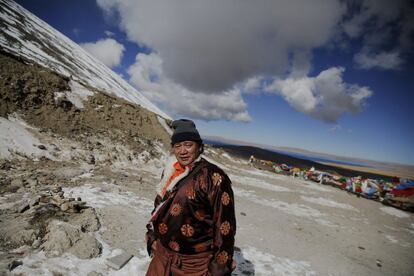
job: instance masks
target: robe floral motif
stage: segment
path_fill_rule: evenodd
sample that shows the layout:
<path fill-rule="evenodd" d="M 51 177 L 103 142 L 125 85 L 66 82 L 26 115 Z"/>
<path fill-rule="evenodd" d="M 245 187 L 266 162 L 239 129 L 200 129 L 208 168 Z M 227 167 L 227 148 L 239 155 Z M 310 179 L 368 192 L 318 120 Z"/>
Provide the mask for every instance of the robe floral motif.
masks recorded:
<path fill-rule="evenodd" d="M 214 255 L 210 264 L 209 269 L 212 275 L 229 275 L 231 271 L 232 260 L 234 251 L 234 237 L 236 233 L 236 225 L 233 193 L 230 179 L 221 169 L 200 157 L 191 169 L 187 168 L 184 173 L 177 177 L 178 181 L 170 184 L 167 191 L 160 189 L 154 204 L 153 217 L 147 227 L 148 231 L 146 235 L 150 254 L 152 241 L 158 240 L 165 247 L 178 253 L 190 255 L 208 251 L 212 251 Z M 167 174 L 163 179 L 170 179 Z"/>

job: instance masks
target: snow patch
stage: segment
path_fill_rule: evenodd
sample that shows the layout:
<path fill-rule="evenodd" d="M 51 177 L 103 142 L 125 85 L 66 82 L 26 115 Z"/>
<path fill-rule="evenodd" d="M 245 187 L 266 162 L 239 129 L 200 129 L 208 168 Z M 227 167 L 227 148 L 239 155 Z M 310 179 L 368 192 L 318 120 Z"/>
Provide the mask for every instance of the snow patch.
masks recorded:
<path fill-rule="evenodd" d="M 402 218 L 409 218 L 410 216 L 409 214 L 403 211 L 396 209 L 392 207 L 380 207 L 380 211 L 381 210 L 386 213 L 390 215 L 397 216 L 395 217 Z"/>
<path fill-rule="evenodd" d="M 317 210 L 305 205 L 299 204 L 289 203 L 272 199 L 266 199 L 258 197 L 253 191 L 247 191 L 239 188 L 233 187 L 234 194 L 237 196 L 242 197 L 250 201 L 260 205 L 265 206 L 271 207 L 279 210 L 289 215 L 292 215 L 303 218 L 312 219 L 317 222 L 323 225 L 328 226 L 336 226 L 328 220 L 322 218 L 327 216 L 326 215 Z"/>
<path fill-rule="evenodd" d="M 386 235 L 385 237 L 392 243 L 398 243 L 398 241 L 394 236 L 390 235 Z"/>
<path fill-rule="evenodd" d="M 317 191 L 324 192 L 331 192 L 331 190 L 329 188 L 321 186 L 321 185 L 309 180 L 308 181 L 296 179 L 297 182 L 303 184 L 304 187 Z"/>
<path fill-rule="evenodd" d="M 71 103 L 79 109 L 83 109 L 84 107 L 84 102 L 87 101 L 88 97 L 94 95 L 94 93 L 87 89 L 83 86 L 76 82 L 72 80 L 68 83 L 72 91 L 57 92 L 56 91 L 54 95 L 55 102 L 59 100 L 61 98 L 65 96 Z"/>
<path fill-rule="evenodd" d="M 348 204 L 345 204 L 334 201 L 330 199 L 323 198 L 321 197 L 317 198 L 305 196 L 301 196 L 301 199 L 306 201 L 324 206 L 338 208 L 349 210 L 358 211 L 357 209 L 356 209 L 352 206 Z"/>
<path fill-rule="evenodd" d="M 13 121 L 0 117 L 0 158 L 7 158 L 11 156 L 13 152 L 18 152 L 23 153 L 30 156 L 37 157 L 44 156 L 48 154 L 44 151 L 40 150 L 39 148 L 35 146 L 41 144 L 39 140 L 35 137 L 26 129 L 25 125 L 16 120 Z"/>
<path fill-rule="evenodd" d="M 262 180 L 257 180 L 259 179 L 243 176 L 243 177 L 235 175 L 231 175 L 230 178 L 232 182 L 248 186 L 260 188 L 276 192 L 291 192 L 292 190 L 288 188 L 279 186 L 272 184 L 269 183 Z"/>
<path fill-rule="evenodd" d="M 68 253 L 66 253 L 59 257 L 51 258 L 46 257 L 43 251 L 33 254 L 31 254 L 22 259 L 23 264 L 13 270 L 12 274 L 17 275 L 57 275 L 55 274 L 72 276 L 83 275 L 87 275 L 92 272 L 100 273 L 102 275 L 126 276 L 131 275 L 145 275 L 150 260 L 146 253 L 146 249 L 140 249 L 138 256 L 134 256 L 123 268 L 117 271 L 110 268 L 105 264 L 107 259 L 117 255 L 123 252 L 119 249 L 113 250 L 97 236 L 98 240 L 102 243 L 103 247 L 102 255 L 100 257 L 91 259 L 80 259 L 73 255 Z"/>
<path fill-rule="evenodd" d="M 232 161 L 234 160 L 232 159 L 234 158 L 230 157 L 230 155 L 226 153 L 222 153 L 221 156 L 226 158 Z"/>
<path fill-rule="evenodd" d="M 271 254 L 263 252 L 251 246 L 247 246 L 246 248 L 241 248 L 241 252 L 235 252 L 235 259 L 238 265 L 233 275 L 253 275 L 253 273 L 256 275 L 267 275 L 271 276 L 286 275 L 303 275 L 307 276 L 316 275 L 315 271 L 311 270 L 311 266 L 309 262 L 302 261 L 298 261 L 287 258 L 277 257 Z"/>
<path fill-rule="evenodd" d="M 165 119 L 159 116 L 157 116 L 158 120 L 158 121 L 161 125 L 167 132 L 170 136 L 171 135 L 173 134 L 173 130 L 168 126 Z"/>
<path fill-rule="evenodd" d="M 77 187 L 63 188 L 64 193 L 70 197 L 76 198 L 81 197 L 82 201 L 86 201 L 87 205 L 96 208 L 102 208 L 106 206 L 120 205 L 121 206 L 129 206 L 135 209 L 138 213 L 143 214 L 149 214 L 153 208 L 153 204 L 150 200 L 136 196 L 136 194 L 131 192 L 123 191 L 116 185 L 102 182 L 99 187 L 95 187 L 89 184 Z"/>

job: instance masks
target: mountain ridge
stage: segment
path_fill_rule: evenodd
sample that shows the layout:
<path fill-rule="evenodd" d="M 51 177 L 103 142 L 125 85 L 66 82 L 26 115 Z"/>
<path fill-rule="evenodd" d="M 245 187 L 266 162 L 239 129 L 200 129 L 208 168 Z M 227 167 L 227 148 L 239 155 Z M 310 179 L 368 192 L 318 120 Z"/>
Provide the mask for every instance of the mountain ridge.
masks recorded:
<path fill-rule="evenodd" d="M 4 0 L 0 0 L 0 45 L 4 51 L 17 56 L 23 57 L 52 70 L 64 76 L 107 93 L 120 97 L 132 103 L 137 104 L 157 114 L 166 119 L 171 119 L 171 117 L 157 107 L 128 83 L 106 66 L 88 53 L 77 44 L 31 13 L 13 1 Z"/>

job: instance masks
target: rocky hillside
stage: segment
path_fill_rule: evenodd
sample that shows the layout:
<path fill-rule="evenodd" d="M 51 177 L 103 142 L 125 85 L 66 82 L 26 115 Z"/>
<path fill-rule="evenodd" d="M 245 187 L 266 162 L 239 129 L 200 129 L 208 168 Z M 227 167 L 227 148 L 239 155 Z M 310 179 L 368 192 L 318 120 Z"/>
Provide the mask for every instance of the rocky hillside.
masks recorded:
<path fill-rule="evenodd" d="M 61 75 L 110 94 L 127 100 L 132 103 L 139 105 L 165 118 L 170 118 L 119 76 L 89 54 L 78 45 L 31 13 L 11 0 L 0 0 L 0 45 L 3 50 L 16 56 L 23 57 L 32 63 L 41 65 Z"/>
<path fill-rule="evenodd" d="M 0 275 L 11 273 L 24 262 L 21 258 L 41 251 L 48 258 L 71 254 L 80 259 L 89 259 L 104 255 L 108 240 L 101 239 L 97 232 L 101 230 L 103 215 L 82 195 L 73 195 L 73 189 L 94 183 L 112 185 L 104 191 L 123 193 L 123 184 L 152 198 L 152 184 L 168 152 L 170 118 L 115 73 L 88 54 L 73 42 L 12 1 L 0 0 L 0 204 Z M 135 168 L 133 177 L 129 177 L 131 168 Z"/>

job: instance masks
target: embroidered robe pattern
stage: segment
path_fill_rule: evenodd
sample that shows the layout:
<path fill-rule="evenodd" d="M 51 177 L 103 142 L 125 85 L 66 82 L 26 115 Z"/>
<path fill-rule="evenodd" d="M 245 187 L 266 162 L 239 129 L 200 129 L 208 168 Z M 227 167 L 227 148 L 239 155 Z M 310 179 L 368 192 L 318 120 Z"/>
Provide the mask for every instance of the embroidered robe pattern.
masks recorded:
<path fill-rule="evenodd" d="M 216 271 L 213 275 L 225 275 L 230 272 L 234 250 L 234 238 L 236 231 L 236 224 L 234 206 L 234 197 L 230 179 L 221 169 L 202 158 L 199 162 L 195 163 L 193 170 L 198 170 L 195 174 L 188 173 L 169 191 L 161 199 L 161 192 L 156 196 L 153 213 L 165 199 L 165 205 L 159 210 L 155 220 L 147 225 L 147 235 L 148 249 L 154 240 L 158 239 L 162 245 L 177 253 L 189 255 L 209 251 L 215 252 L 211 264 L 212 269 Z"/>

